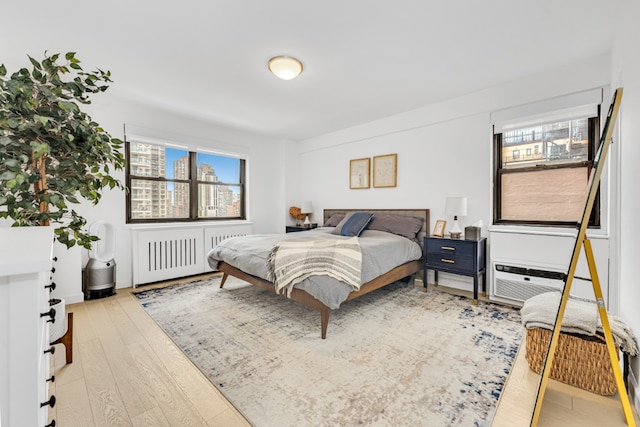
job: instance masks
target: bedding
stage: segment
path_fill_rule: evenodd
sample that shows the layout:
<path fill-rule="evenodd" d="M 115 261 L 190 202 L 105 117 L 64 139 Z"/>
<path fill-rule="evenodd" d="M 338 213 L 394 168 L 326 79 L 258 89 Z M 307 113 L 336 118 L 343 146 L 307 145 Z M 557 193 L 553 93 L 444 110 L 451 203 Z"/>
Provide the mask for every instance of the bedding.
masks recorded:
<path fill-rule="evenodd" d="M 315 229 L 297 233 L 281 234 L 261 234 L 230 238 L 223 241 L 209 252 L 208 257 L 209 264 L 213 269 L 217 268 L 218 261 L 222 261 L 249 274 L 267 280 L 269 271 L 268 259 L 271 249 L 278 243 L 284 240 L 290 241 L 347 239 L 351 237 L 335 235 L 332 227 L 320 227 Z M 420 259 L 422 255 L 422 251 L 419 245 L 404 237 L 377 230 L 364 230 L 360 237 L 359 241 L 362 253 L 362 267 L 360 283 L 365 283 L 398 266 L 410 261 Z M 320 275 L 309 277 L 295 286 L 310 294 L 332 309 L 338 308 L 342 302 L 346 300 L 349 294 L 353 290 L 351 286 L 328 276 Z"/>
<path fill-rule="evenodd" d="M 362 252 L 357 238 L 347 239 L 317 240 L 308 239 L 297 241 L 282 241 L 275 245 L 270 252 L 268 261 L 269 267 L 268 280 L 274 283 L 276 293 L 285 294 L 290 297 L 294 286 L 310 276 L 325 275 L 348 284 L 354 290 L 360 290 L 361 279 Z"/>

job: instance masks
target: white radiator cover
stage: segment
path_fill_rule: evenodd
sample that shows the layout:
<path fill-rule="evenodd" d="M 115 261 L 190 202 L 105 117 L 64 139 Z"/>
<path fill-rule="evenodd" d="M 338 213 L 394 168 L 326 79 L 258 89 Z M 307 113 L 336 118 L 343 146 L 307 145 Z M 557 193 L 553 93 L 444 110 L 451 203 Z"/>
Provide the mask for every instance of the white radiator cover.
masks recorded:
<path fill-rule="evenodd" d="M 133 229 L 133 286 L 204 273 L 212 271 L 205 259 L 210 249 L 226 238 L 248 235 L 252 233 L 252 224 L 239 224 L 207 226 L 187 226 L 148 228 Z"/>

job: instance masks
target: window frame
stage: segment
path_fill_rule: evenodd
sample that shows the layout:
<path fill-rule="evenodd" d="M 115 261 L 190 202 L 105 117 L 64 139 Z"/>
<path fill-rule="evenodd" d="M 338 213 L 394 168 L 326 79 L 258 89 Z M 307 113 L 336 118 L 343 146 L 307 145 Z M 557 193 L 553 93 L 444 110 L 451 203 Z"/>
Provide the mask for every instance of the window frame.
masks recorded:
<path fill-rule="evenodd" d="M 494 162 L 494 167 L 493 225 L 533 226 L 543 226 L 567 228 L 579 226 L 579 221 L 510 220 L 501 218 L 502 210 L 502 176 L 506 174 L 540 171 L 557 169 L 582 168 L 587 167 L 588 176 L 590 176 L 595 166 L 595 156 L 601 143 L 600 138 L 600 106 L 598 106 L 596 116 L 588 117 L 588 159 L 584 161 L 553 164 L 540 164 L 515 168 L 503 167 L 503 148 L 502 143 L 504 130 L 498 133 L 493 132 Z M 599 183 L 592 211 L 589 218 L 588 228 L 601 228 L 601 192 Z M 555 118 L 552 122 L 559 122 L 564 120 Z"/>
<path fill-rule="evenodd" d="M 140 224 L 190 223 L 206 221 L 222 222 L 231 221 L 246 220 L 246 164 L 247 160 L 244 156 L 213 152 L 209 149 L 202 148 L 202 150 L 192 147 L 174 146 L 167 144 L 145 140 L 130 139 L 125 136 L 125 156 L 127 163 L 125 170 L 125 179 L 127 188 L 126 197 L 126 224 Z M 140 180 L 153 182 L 184 183 L 189 185 L 189 218 L 132 218 L 131 187 L 132 180 Z M 161 177 L 146 177 L 131 174 L 130 165 L 131 154 L 130 149 L 131 143 L 139 143 L 168 148 L 180 148 L 188 153 L 189 165 L 189 179 L 181 179 Z M 219 186 L 232 186 L 240 188 L 240 216 L 224 217 L 198 217 L 198 193 L 200 184 Z M 239 183 L 202 181 L 197 179 L 197 157 L 198 153 L 238 158 L 239 164 Z"/>

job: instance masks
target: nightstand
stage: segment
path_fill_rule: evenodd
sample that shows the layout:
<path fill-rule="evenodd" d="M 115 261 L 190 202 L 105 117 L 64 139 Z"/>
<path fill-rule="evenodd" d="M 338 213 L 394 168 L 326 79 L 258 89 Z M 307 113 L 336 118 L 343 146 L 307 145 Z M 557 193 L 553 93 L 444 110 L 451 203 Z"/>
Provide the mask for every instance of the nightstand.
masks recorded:
<path fill-rule="evenodd" d="M 436 284 L 438 281 L 438 271 L 473 277 L 474 283 L 474 304 L 478 305 L 478 285 L 480 276 L 482 276 L 482 288 L 483 294 L 486 294 L 486 238 L 474 240 L 455 239 L 429 236 L 424 238 L 424 287 L 427 288 L 427 270 L 434 270 L 434 279 Z"/>
<path fill-rule="evenodd" d="M 310 227 L 298 226 L 286 226 L 286 233 L 297 232 L 305 231 L 313 229 L 317 227 L 317 224 L 311 224 L 311 226 Z"/>

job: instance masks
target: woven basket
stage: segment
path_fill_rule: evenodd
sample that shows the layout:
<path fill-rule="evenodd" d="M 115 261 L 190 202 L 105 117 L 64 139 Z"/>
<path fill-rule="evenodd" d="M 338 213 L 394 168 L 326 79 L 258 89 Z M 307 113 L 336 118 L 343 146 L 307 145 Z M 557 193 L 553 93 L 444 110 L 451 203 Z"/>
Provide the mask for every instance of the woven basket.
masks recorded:
<path fill-rule="evenodd" d="M 614 395 L 617 389 L 605 341 L 597 337 L 587 337 L 588 339 L 560 332 L 559 339 L 549 377 L 570 385 L 602 395 Z M 540 374 L 542 369 L 552 331 L 540 328 L 526 329 L 526 359 L 531 369 Z"/>

